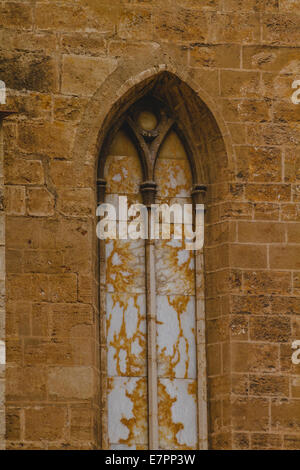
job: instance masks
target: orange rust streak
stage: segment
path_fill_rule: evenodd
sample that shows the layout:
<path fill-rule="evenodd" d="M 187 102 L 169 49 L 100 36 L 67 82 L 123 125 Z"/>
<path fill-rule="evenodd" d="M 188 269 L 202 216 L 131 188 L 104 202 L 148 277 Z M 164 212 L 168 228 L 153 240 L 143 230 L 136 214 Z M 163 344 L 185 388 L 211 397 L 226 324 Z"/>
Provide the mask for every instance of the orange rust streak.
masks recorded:
<path fill-rule="evenodd" d="M 176 296 L 172 301 L 169 295 L 168 298 L 169 305 L 173 307 L 177 314 L 179 329 L 179 334 L 176 342 L 173 346 L 173 355 L 166 355 L 166 348 L 163 348 L 160 354 L 160 361 L 165 364 L 169 364 L 168 365 L 165 377 L 175 377 L 175 367 L 180 361 L 179 343 L 181 338 L 185 341 L 185 345 L 187 356 L 185 363 L 185 373 L 184 378 L 187 378 L 189 362 L 189 345 L 187 340 L 184 335 L 181 320 L 181 314 L 186 311 L 187 305 L 191 297 L 184 295 L 180 296 Z M 190 267 L 193 257 L 193 252 L 190 250 L 188 259 L 179 265 L 178 252 L 182 248 L 170 246 L 167 240 L 162 240 L 162 248 L 168 252 L 169 269 L 173 272 L 181 275 L 186 285 L 194 286 L 194 268 Z"/>
<path fill-rule="evenodd" d="M 122 323 L 119 333 L 115 333 L 113 339 L 108 346 L 115 348 L 116 367 L 119 376 L 135 376 L 143 374 L 144 367 L 141 365 L 140 356 L 133 355 L 131 352 L 132 344 L 137 340 L 145 356 L 146 340 L 141 331 L 141 324 L 145 317 L 141 313 L 137 300 L 138 294 L 124 294 L 129 289 L 133 287 L 135 282 L 134 269 L 128 264 L 134 260 L 134 256 L 130 251 L 130 242 L 113 240 L 113 249 L 110 255 L 107 259 L 107 282 L 113 286 L 114 290 L 112 294 L 113 304 L 113 309 L 118 302 L 123 312 Z M 127 309 L 130 298 L 133 298 L 138 318 L 136 330 L 133 336 L 129 339 L 126 333 L 126 324 L 125 313 Z M 120 365 L 120 354 L 122 350 L 126 352 L 126 368 L 122 371 Z M 119 264 L 113 265 L 113 257 L 117 255 Z M 112 315 L 110 312 L 107 326 L 110 326 Z"/>
<path fill-rule="evenodd" d="M 194 381 L 193 382 L 188 384 L 188 394 L 194 397 L 196 403 L 197 386 L 197 382 L 195 381 Z"/>
<path fill-rule="evenodd" d="M 155 171 L 156 175 L 156 180 L 159 185 L 159 191 L 160 197 L 167 198 L 175 197 L 181 194 L 181 190 L 189 191 L 192 185 L 192 181 L 190 169 L 189 164 L 186 160 L 171 160 L 162 158 L 157 160 L 157 166 Z M 178 174 L 183 173 L 182 183 L 178 183 Z M 174 181 L 176 183 L 174 186 Z"/>
<path fill-rule="evenodd" d="M 173 346 L 173 355 L 166 355 L 166 347 L 163 348 L 160 354 L 160 362 L 164 364 L 168 364 L 167 369 L 164 375 L 166 377 L 175 378 L 175 368 L 180 361 L 180 353 L 179 346 L 181 337 L 184 341 L 187 355 L 187 359 L 185 363 L 185 373 L 184 378 L 187 378 L 188 373 L 189 359 L 189 345 L 187 340 L 184 335 L 182 326 L 181 321 L 181 314 L 186 311 L 187 305 L 190 299 L 190 296 L 177 296 L 171 301 L 170 296 L 168 296 L 168 300 L 169 304 L 173 307 L 177 314 L 178 321 L 179 327 L 179 334 L 176 342 Z"/>
<path fill-rule="evenodd" d="M 145 354 L 146 342 L 146 338 L 140 330 L 141 323 L 145 318 L 140 311 L 140 307 L 137 302 L 138 295 L 136 294 L 132 296 L 126 295 L 126 300 L 124 300 L 124 296 L 120 297 L 117 292 L 116 294 L 112 294 L 113 302 L 113 309 L 118 302 L 123 311 L 122 324 L 119 333 L 115 333 L 113 340 L 108 344 L 115 349 L 114 359 L 115 358 L 117 363 L 116 365 L 118 376 L 138 376 L 143 374 L 144 367 L 140 363 L 141 354 Z M 134 305 L 137 310 L 138 319 L 135 333 L 130 339 L 126 333 L 126 328 L 125 313 L 128 307 L 129 298 L 134 298 Z M 137 356 L 131 353 L 132 344 L 137 340 L 142 351 L 142 353 Z M 126 352 L 126 369 L 122 372 L 120 365 L 120 354 L 122 350 Z"/>
<path fill-rule="evenodd" d="M 141 182 L 141 170 L 140 163 L 137 157 L 125 156 L 114 156 L 108 158 L 107 169 L 106 167 L 107 181 L 107 193 L 132 194 L 137 194 L 139 191 L 139 185 Z"/>
<path fill-rule="evenodd" d="M 129 266 L 130 261 L 134 260 L 134 257 L 132 253 L 130 253 L 130 241 L 121 240 L 123 241 L 118 243 L 118 241 L 113 239 L 113 249 L 110 255 L 106 260 L 106 282 L 112 285 L 116 292 L 126 292 L 128 288 L 134 286 L 134 269 Z M 118 264 L 116 265 L 113 264 L 113 259 L 114 255 L 118 255 Z M 125 272 L 127 273 L 125 276 Z"/>
<path fill-rule="evenodd" d="M 120 439 L 120 443 L 130 446 L 130 445 L 134 445 L 138 435 L 145 433 L 147 429 L 147 425 L 146 388 L 145 380 L 142 378 L 136 381 L 136 385 L 134 389 L 131 393 L 126 390 L 126 395 L 130 400 L 133 406 L 132 410 L 133 418 L 121 418 L 121 423 L 128 428 L 129 434 L 127 439 Z"/>
<path fill-rule="evenodd" d="M 162 247 L 161 248 L 168 253 L 168 269 L 174 273 L 174 277 L 178 277 L 183 278 L 182 281 L 186 284 L 184 285 L 193 286 L 191 290 L 195 291 L 194 280 L 194 267 L 192 268 L 190 267 L 193 262 L 193 250 L 189 251 L 189 256 L 185 262 L 179 264 L 178 252 L 185 249 L 185 241 L 181 239 L 181 247 L 173 246 L 169 245 L 169 240 L 161 240 Z"/>
<path fill-rule="evenodd" d="M 183 444 L 180 444 L 177 437 L 178 432 L 184 428 L 183 424 L 179 422 L 175 423 L 173 422 L 172 413 L 172 405 L 177 401 L 176 397 L 172 398 L 168 393 L 165 385 L 160 382 L 158 387 L 159 391 L 159 427 L 160 441 L 165 445 L 167 449 L 171 449 L 192 450 L 192 448 Z"/>

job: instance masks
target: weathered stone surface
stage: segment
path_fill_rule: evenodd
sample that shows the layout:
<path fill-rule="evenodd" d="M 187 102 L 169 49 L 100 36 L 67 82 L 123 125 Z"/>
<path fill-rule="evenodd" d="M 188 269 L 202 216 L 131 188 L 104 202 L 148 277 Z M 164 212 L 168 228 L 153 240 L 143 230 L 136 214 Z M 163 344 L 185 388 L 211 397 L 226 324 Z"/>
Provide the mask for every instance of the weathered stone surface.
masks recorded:
<path fill-rule="evenodd" d="M 25 199 L 26 195 L 25 186 L 6 186 L 5 205 L 6 214 L 13 215 L 25 215 L 26 209 Z"/>
<path fill-rule="evenodd" d="M 106 55 L 107 43 L 105 39 L 105 35 L 97 33 L 71 33 L 62 35 L 62 51 L 66 54 L 74 54 L 92 56 Z"/>
<path fill-rule="evenodd" d="M 77 189 L 71 189 L 61 190 L 58 192 L 58 196 L 57 207 L 58 211 L 65 215 L 70 216 L 90 217 L 93 213 L 94 199 L 94 195 L 91 189 L 87 188 L 79 188 Z"/>
<path fill-rule="evenodd" d="M 236 45 L 219 45 L 211 46 L 201 45 L 195 44 L 191 49 L 190 53 L 191 57 L 191 65 L 197 67 L 232 68 L 240 68 L 240 46 Z"/>
<path fill-rule="evenodd" d="M 298 58 L 297 49 L 293 48 L 286 48 L 262 46 L 245 46 L 243 49 L 243 66 L 248 69 L 254 69 L 280 73 L 282 74 L 287 73 L 293 73 L 296 66 L 297 68 Z"/>
<path fill-rule="evenodd" d="M 239 10 L 252 11 L 252 10 L 257 11 L 278 11 L 279 7 L 279 0 L 248 0 L 246 3 L 242 0 L 225 0 L 224 5 L 224 9 L 231 11 Z"/>
<path fill-rule="evenodd" d="M 50 162 L 50 174 L 51 180 L 55 187 L 58 188 L 91 187 L 93 179 L 92 176 L 92 169 L 90 165 L 84 164 L 79 167 L 73 162 L 69 161 L 58 160 L 54 160 Z"/>
<path fill-rule="evenodd" d="M 27 207 L 28 215 L 33 216 L 50 216 L 54 214 L 54 203 L 55 203 L 53 195 L 45 188 L 32 188 L 27 190 Z"/>
<path fill-rule="evenodd" d="M 227 12 L 223 13 L 218 12 L 213 14 L 211 21 L 210 35 L 209 39 L 213 41 L 230 43 L 251 44 L 256 44 L 260 36 L 260 23 L 259 14 L 256 12 L 248 12 L 237 10 L 230 13 Z"/>
<path fill-rule="evenodd" d="M 67 425 L 67 409 L 63 406 L 43 406 L 25 409 L 25 438 L 31 441 L 43 439 L 50 441 L 55 441 L 63 439 L 65 426 Z"/>
<path fill-rule="evenodd" d="M 97 22 L 95 18 L 93 18 L 91 14 L 88 14 L 84 7 L 79 4 L 72 5 L 68 3 L 63 5 L 57 2 L 49 2 L 45 4 L 41 3 L 37 4 L 35 15 L 36 15 L 35 20 L 36 25 L 39 30 L 78 31 L 87 29 L 95 29 L 97 26 Z"/>
<path fill-rule="evenodd" d="M 151 11 L 147 8 L 140 8 L 137 6 L 133 7 L 129 5 L 122 8 L 117 28 L 118 30 L 118 36 L 123 39 L 148 40 L 153 38 L 152 15 Z"/>
<path fill-rule="evenodd" d="M 5 81 L 7 87 L 18 90 L 32 90 L 42 92 L 55 92 L 57 89 L 57 64 L 54 58 L 40 54 L 24 54 L 17 51 L 13 52 L 7 51 L 1 53 L 0 64 L 0 71 L 1 79 Z"/>
<path fill-rule="evenodd" d="M 5 28 L 31 29 L 33 21 L 33 9 L 29 2 L 24 4 L 24 2 L 6 2 L 1 4 L 0 9 L 0 25 Z"/>
<path fill-rule="evenodd" d="M 41 401 L 46 399 L 47 393 L 47 375 L 45 369 L 37 367 L 8 367 L 6 373 L 7 381 L 6 396 L 8 401 L 22 401 L 25 397 L 29 397 L 31 401 Z"/>
<path fill-rule="evenodd" d="M 87 103 L 87 100 L 82 98 L 72 97 L 60 95 L 60 96 L 55 97 L 54 102 L 54 116 L 55 120 L 60 121 L 64 121 L 69 122 L 73 121 L 78 122 L 82 117 L 85 107 Z"/>
<path fill-rule="evenodd" d="M 55 367 L 49 369 L 48 379 L 49 395 L 52 400 L 74 400 L 78 399 L 84 400 L 91 399 L 93 395 L 93 376 L 91 368 L 83 367 Z"/>
<path fill-rule="evenodd" d="M 4 447 L 4 379 L 6 383 L 6 448 L 11 449 L 89 449 L 109 446 L 118 449 L 143 449 L 148 448 L 146 311 L 147 307 L 144 242 L 111 242 L 106 245 L 107 278 L 101 272 L 100 287 L 107 286 L 107 297 L 99 289 L 96 226 L 96 163 L 105 132 L 136 99 L 151 91 L 176 114 L 190 147 L 186 163 L 184 146 L 170 133 L 162 148 L 154 176 L 159 181 L 158 194 L 161 199 L 190 197 L 192 184 L 207 184 L 204 274 L 198 265 L 195 284 L 193 255 L 164 241 L 156 242 L 157 321 L 157 343 L 159 378 L 159 436 L 161 448 L 197 448 L 195 357 L 202 345 L 194 340 L 203 334 L 204 321 L 194 325 L 195 316 L 206 318 L 206 344 L 209 411 L 209 447 L 216 449 L 300 449 L 299 366 L 291 362 L 292 341 L 300 338 L 300 263 L 299 259 L 300 225 L 299 107 L 291 102 L 293 80 L 300 80 L 299 51 L 299 6 L 297 0 L 148 0 L 138 1 L 78 0 L 12 1 L 0 2 L 0 78 L 7 86 L 7 106 L 16 113 L 6 118 L 0 131 L 0 178 L 4 171 L 5 192 L 0 180 L 0 340 L 6 336 L 7 370 L 0 364 L 0 448 Z M 141 202 L 139 191 L 145 172 L 134 143 L 120 132 L 106 159 L 107 201 L 113 201 L 119 192 Z M 105 391 L 106 364 L 111 375 Z M 188 162 L 198 153 L 191 173 Z M 155 74 L 165 69 L 172 73 Z"/>
<path fill-rule="evenodd" d="M 246 188 L 246 196 L 250 201 L 267 202 L 285 202 L 291 200 L 291 186 L 287 184 L 276 184 L 278 185 L 272 184 L 249 184 Z"/>
<path fill-rule="evenodd" d="M 282 13 L 280 14 L 275 14 L 273 15 L 267 14 L 263 16 L 263 41 L 270 44 L 289 45 L 300 45 L 300 35 L 299 31 L 300 19 L 299 15 L 296 15 L 292 13 Z"/>
<path fill-rule="evenodd" d="M 31 153 L 35 152 L 49 156 L 49 157 L 66 159 L 70 158 L 70 155 L 74 138 L 75 131 L 73 127 L 63 122 L 49 123 L 46 122 L 38 124 L 34 123 L 28 124 L 20 124 L 18 136 L 18 144 L 21 149 L 26 152 Z"/>
<path fill-rule="evenodd" d="M 86 96 L 92 95 L 96 91 L 107 76 L 114 69 L 114 62 L 105 58 L 84 57 L 70 56 L 64 56 L 63 62 L 62 85 L 62 93 L 67 94 Z M 84 88 L 82 86 L 84 82 Z"/>
<path fill-rule="evenodd" d="M 282 182 L 282 170 L 281 166 L 282 160 L 282 153 L 278 148 L 274 147 L 259 148 L 248 146 L 240 146 L 237 150 L 237 171 L 238 169 L 237 178 L 251 182 Z"/>
<path fill-rule="evenodd" d="M 260 222 L 244 222 L 240 221 L 238 224 L 238 240 L 243 243 L 247 242 L 258 243 L 285 243 L 285 228 L 284 224 L 280 223 Z"/>
<path fill-rule="evenodd" d="M 44 174 L 42 162 L 38 160 L 25 160 L 8 158 L 5 163 L 5 176 L 6 184 L 21 185 L 29 185 L 44 184 Z"/>
<path fill-rule="evenodd" d="M 287 342 L 290 338 L 291 331 L 290 320 L 289 318 L 282 318 L 278 317 L 278 316 L 274 318 L 270 317 L 264 318 L 266 317 L 256 316 L 250 320 L 250 336 L 252 340 L 260 341 L 283 342 Z"/>
<path fill-rule="evenodd" d="M 10 30 L 1 30 L 0 35 L 2 47 L 5 50 L 11 50 L 44 53 L 47 51 L 47 53 L 54 52 L 56 48 L 56 37 L 55 33 L 51 32 L 41 32 L 23 31 L 21 35 L 19 31 L 12 29 Z M 24 6 L 24 3 L 21 4 Z"/>
<path fill-rule="evenodd" d="M 293 431 L 297 431 L 299 426 L 300 416 L 299 408 L 297 400 L 283 401 L 278 400 L 274 400 L 271 405 L 271 415 L 272 419 L 271 423 L 272 429 L 277 430 L 275 431 L 286 429 Z"/>
<path fill-rule="evenodd" d="M 90 305 L 78 303 L 70 304 L 72 303 L 35 303 L 32 307 L 32 332 L 33 336 L 38 336 L 62 338 L 72 337 L 91 338 L 93 333 L 93 313 L 92 308 Z"/>
<path fill-rule="evenodd" d="M 256 98 L 260 97 L 259 84 L 259 74 L 255 72 L 248 72 L 221 71 L 221 92 L 222 96 L 235 98 L 242 97 Z"/>
<path fill-rule="evenodd" d="M 36 119 L 42 119 L 48 122 L 51 118 L 51 111 L 52 100 L 50 95 L 46 94 L 33 92 L 28 93 L 23 93 L 19 93 L 14 95 L 7 96 L 7 105 L 18 113 L 18 117 L 25 119 L 29 118 Z"/>
<path fill-rule="evenodd" d="M 266 122 L 271 120 L 271 103 L 267 100 L 261 101 L 263 100 L 233 100 L 227 99 L 222 101 L 223 111 L 228 121 L 237 122 Z"/>

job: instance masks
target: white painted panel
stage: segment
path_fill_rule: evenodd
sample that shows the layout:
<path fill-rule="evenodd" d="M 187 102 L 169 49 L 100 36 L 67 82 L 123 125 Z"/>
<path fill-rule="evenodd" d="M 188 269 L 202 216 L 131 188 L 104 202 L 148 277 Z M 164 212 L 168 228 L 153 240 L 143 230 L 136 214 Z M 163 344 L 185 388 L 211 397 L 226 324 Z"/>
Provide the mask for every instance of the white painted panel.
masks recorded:
<path fill-rule="evenodd" d="M 110 240 L 106 242 L 106 273 L 107 291 L 121 293 L 129 292 L 134 293 L 141 293 L 145 292 L 145 255 L 144 240 L 121 240 Z"/>
<path fill-rule="evenodd" d="M 168 296 L 157 296 L 157 341 L 158 363 L 158 372 L 159 376 L 167 377 L 186 378 L 196 378 L 196 355 L 195 332 L 195 300 L 193 296 L 177 296 L 172 295 Z"/>
<path fill-rule="evenodd" d="M 136 295 L 107 293 L 106 298 L 107 332 L 108 360 L 108 376 L 146 376 L 146 329 L 145 294 Z"/>
<path fill-rule="evenodd" d="M 195 295 L 194 265 L 194 255 L 193 251 L 186 250 L 184 240 L 156 240 L 155 245 L 156 275 L 157 289 L 157 293 L 161 295 L 166 294 L 172 294 Z"/>
<path fill-rule="evenodd" d="M 161 378 L 159 381 L 159 444 L 161 449 L 197 449 L 197 417 L 196 394 L 196 381 L 185 379 L 165 379 Z"/>
<path fill-rule="evenodd" d="M 6 357 L 5 342 L 2 340 L 0 340 L 0 364 L 5 364 L 6 362 Z"/>
<path fill-rule="evenodd" d="M 108 379 L 108 433 L 110 446 L 117 445 L 135 446 L 139 444 L 143 445 L 147 445 L 148 434 L 147 433 L 147 383 L 146 378 L 133 378 L 117 377 Z"/>

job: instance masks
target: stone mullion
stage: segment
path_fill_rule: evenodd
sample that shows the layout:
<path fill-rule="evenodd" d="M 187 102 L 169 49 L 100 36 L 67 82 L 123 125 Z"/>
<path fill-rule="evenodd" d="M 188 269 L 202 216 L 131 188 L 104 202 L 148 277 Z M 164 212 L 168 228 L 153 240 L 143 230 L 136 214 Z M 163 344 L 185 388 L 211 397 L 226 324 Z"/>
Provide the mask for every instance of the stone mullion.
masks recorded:
<path fill-rule="evenodd" d="M 101 393 L 100 402 L 101 424 L 101 449 L 104 450 L 109 448 L 108 439 L 108 418 L 107 395 L 107 349 L 106 326 L 106 275 L 105 252 L 105 241 L 98 239 L 99 260 L 98 264 L 99 274 L 99 325 L 100 333 L 99 331 L 100 341 L 100 385 Z M 97 206 L 105 201 L 105 194 L 106 180 L 97 179 Z"/>
<path fill-rule="evenodd" d="M 206 346 L 206 334 L 205 311 L 205 297 L 204 274 L 204 256 L 203 249 L 195 251 L 195 287 L 196 331 L 196 349 L 197 371 L 197 391 L 198 413 L 198 446 L 199 450 L 208 450 L 208 422 L 207 399 L 207 369 Z M 204 204 L 205 194 L 206 188 L 203 186 L 195 186 L 192 194 L 194 207 L 194 215 L 196 212 L 196 204 Z"/>
<path fill-rule="evenodd" d="M 198 444 L 200 450 L 207 450 L 208 446 L 208 428 L 207 405 L 207 381 L 206 352 L 205 304 L 204 289 L 204 275 L 203 266 L 204 262 L 203 251 L 198 250 L 195 255 L 196 295 L 195 303 L 196 315 L 196 343 L 197 373 L 198 414 Z"/>
<path fill-rule="evenodd" d="M 145 181 L 140 187 L 144 203 L 148 211 L 148 236 L 145 242 L 146 303 L 147 337 L 147 360 L 148 402 L 148 420 L 149 450 L 157 450 L 159 447 L 158 420 L 158 378 L 157 374 L 156 321 L 156 284 L 155 261 L 155 251 L 154 240 L 151 240 L 151 204 L 155 204 L 156 186 L 155 181 Z M 153 175 L 155 162 L 158 154 L 159 149 L 166 135 L 169 131 L 174 122 L 173 119 L 169 118 L 163 113 L 161 122 L 156 131 L 146 133 L 140 129 L 138 125 L 128 116 L 127 122 L 135 136 L 140 148 L 140 152 L 144 154 L 146 163 L 145 176 Z"/>
<path fill-rule="evenodd" d="M 5 419 L 5 379 L 6 359 L 5 336 L 5 308 L 4 311 L 0 311 L 0 450 L 5 450 L 5 436 L 6 432 Z M 0 114 L 0 156 L 1 166 L 3 166 L 3 143 L 2 124 L 1 111 Z M 3 250 L 1 253 L 1 265 L 5 268 L 5 253 Z M 5 282 L 5 272 L 3 267 L 2 279 L 3 278 Z M 5 249 L 5 240 L 0 240 L 1 245 L 4 244 Z M 5 224 L 4 216 L 1 219 L 1 223 Z M 5 233 L 4 226 L 1 229 L 3 233 Z"/>
<path fill-rule="evenodd" d="M 154 242 L 150 240 L 146 240 L 146 276 L 147 298 L 146 302 L 147 310 L 147 336 L 148 340 L 147 349 L 148 354 L 147 358 L 148 364 L 148 399 L 149 407 L 148 411 L 149 415 L 149 450 L 158 450 L 158 413 L 157 370 L 156 345 L 156 292 L 155 269 L 155 251 Z M 150 214 L 148 216 L 150 220 Z"/>
<path fill-rule="evenodd" d="M 157 365 L 156 334 L 156 286 L 155 263 L 155 251 L 154 240 L 151 239 L 151 204 L 154 204 L 155 200 L 156 185 L 152 182 L 147 182 L 142 185 L 141 190 L 145 204 L 148 210 L 148 236 L 145 241 L 145 253 L 146 285 L 146 307 L 147 329 L 147 366 L 148 372 L 147 376 L 148 384 L 148 414 L 149 450 L 158 450 L 159 443 L 158 436 L 158 388 Z"/>
<path fill-rule="evenodd" d="M 6 313 L 5 306 L 1 312 L 0 310 L 0 450 L 4 450 L 6 447 L 6 421 L 5 398 L 5 388 L 6 382 L 5 378 L 6 368 L 6 346 L 5 342 L 6 324 Z M 6 105 L 0 105 L 0 164 L 2 169 L 3 167 L 4 156 L 3 139 L 3 127 L 2 129 L 3 120 L 8 116 L 15 113 L 14 111 L 7 108 Z M 0 262 L 1 266 L 3 267 L 1 275 L 1 280 L 4 285 L 5 290 L 5 237 L 0 242 L 1 247 Z M 3 226 L 1 230 L 4 235 L 5 233 L 5 224 L 4 213 L 1 219 L 1 223 Z M 1 187 L 1 192 L 4 192 L 3 179 L 3 169 L 0 176 L 2 180 Z"/>

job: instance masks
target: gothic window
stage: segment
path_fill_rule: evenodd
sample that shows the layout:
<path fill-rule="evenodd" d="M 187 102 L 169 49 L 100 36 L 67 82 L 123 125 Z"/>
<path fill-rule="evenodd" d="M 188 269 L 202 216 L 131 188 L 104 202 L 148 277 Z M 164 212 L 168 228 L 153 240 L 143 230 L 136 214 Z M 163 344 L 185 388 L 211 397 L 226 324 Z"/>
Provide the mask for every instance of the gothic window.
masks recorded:
<path fill-rule="evenodd" d="M 185 239 L 173 239 L 175 226 L 172 220 L 168 228 L 172 237 L 164 239 L 122 239 L 100 241 L 100 298 L 102 325 L 101 348 L 103 406 L 102 411 L 102 428 L 104 447 L 112 449 L 196 449 L 205 447 L 206 435 L 206 403 L 205 348 L 202 327 L 204 323 L 202 253 L 185 249 Z M 186 149 L 182 134 L 168 109 L 161 103 L 152 98 L 141 100 L 130 108 L 110 134 L 104 148 L 106 155 L 102 179 L 97 182 L 102 189 L 105 185 L 105 195 L 102 199 L 118 208 L 120 196 L 127 196 L 128 206 L 134 203 L 144 203 L 148 208 L 149 236 L 154 222 L 150 215 L 150 204 L 192 204 L 193 177 L 191 161 Z M 117 212 L 117 228 L 130 216 Z"/>

